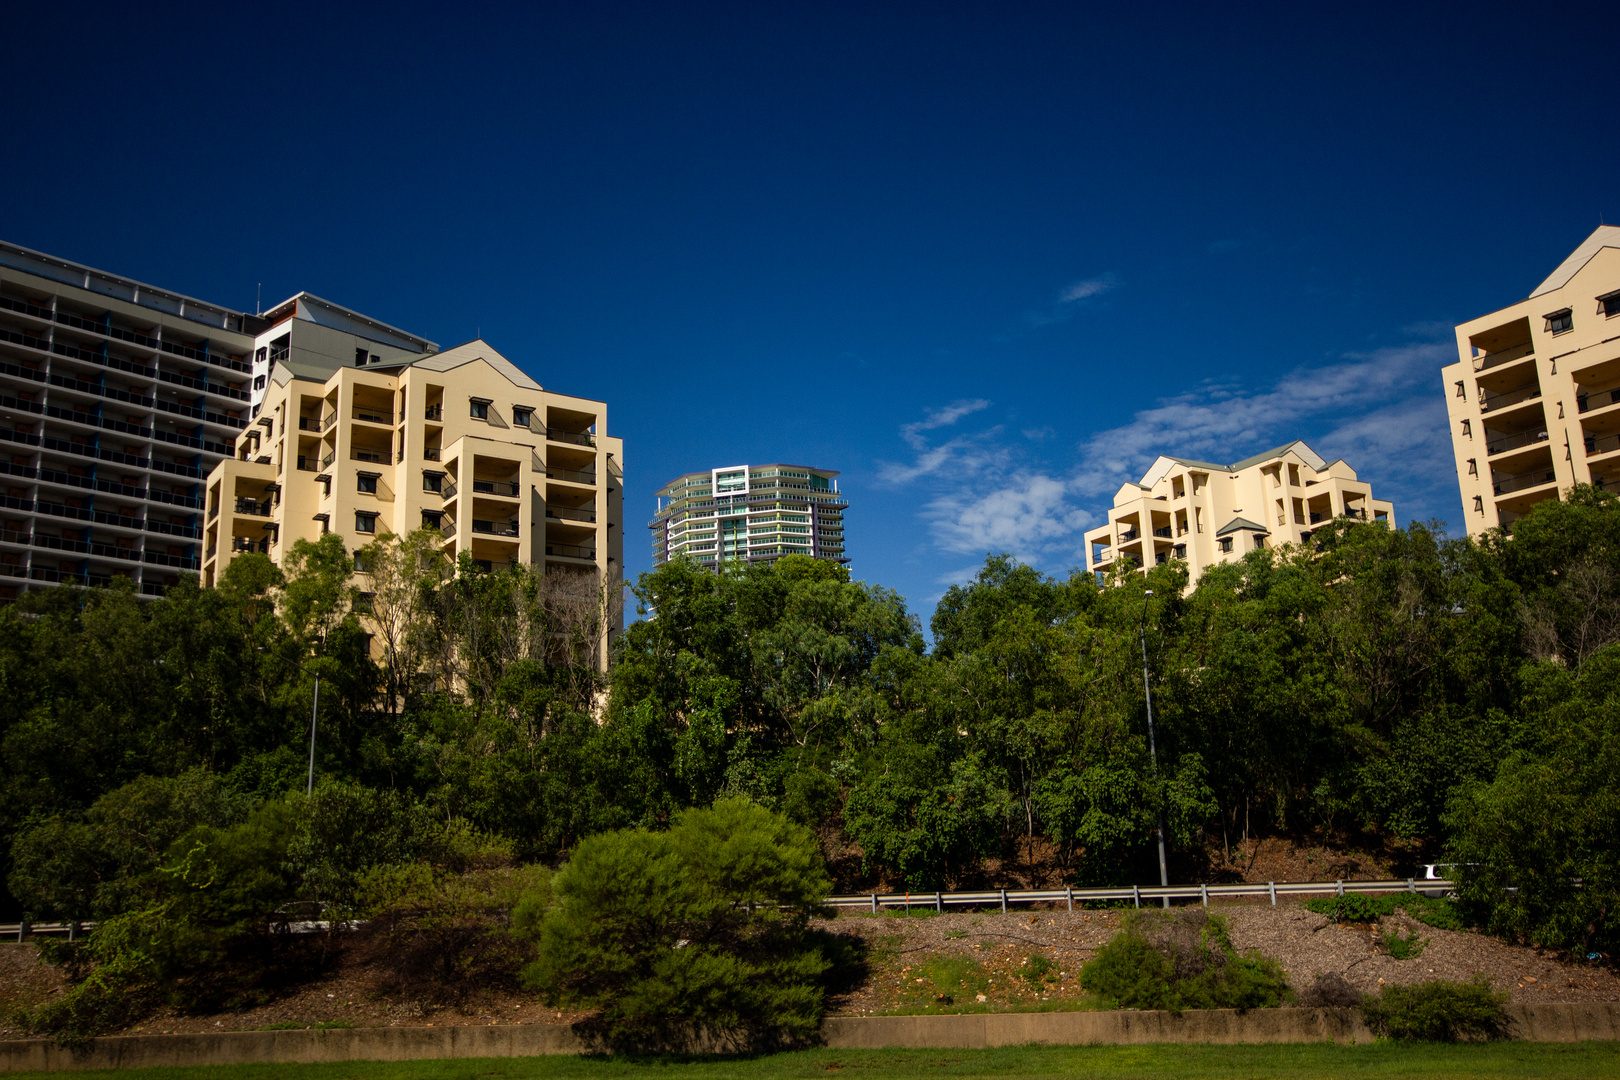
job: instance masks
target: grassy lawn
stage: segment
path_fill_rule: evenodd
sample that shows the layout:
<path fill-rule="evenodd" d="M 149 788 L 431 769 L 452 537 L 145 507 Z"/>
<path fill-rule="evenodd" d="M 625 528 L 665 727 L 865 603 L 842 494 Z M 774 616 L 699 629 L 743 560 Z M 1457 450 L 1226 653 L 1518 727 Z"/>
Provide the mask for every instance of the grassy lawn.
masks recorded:
<path fill-rule="evenodd" d="M 605 1080 L 622 1077 L 656 1077 L 662 1080 L 761 1080 L 840 1077 L 903 1078 L 917 1076 L 965 1078 L 1021 1077 L 1167 1078 L 1175 1080 L 1210 1078 L 1438 1078 L 1465 1080 L 1480 1078 L 1620 1078 L 1620 1043 L 1552 1044 L 1509 1043 L 1462 1045 L 1380 1043 L 1366 1046 L 1303 1045 L 1241 1046 L 1020 1047 L 985 1050 L 815 1050 L 741 1059 L 627 1061 L 570 1057 L 404 1062 L 364 1062 L 321 1065 L 262 1065 L 136 1070 L 119 1073 L 120 1080 L 471 1080 Z"/>

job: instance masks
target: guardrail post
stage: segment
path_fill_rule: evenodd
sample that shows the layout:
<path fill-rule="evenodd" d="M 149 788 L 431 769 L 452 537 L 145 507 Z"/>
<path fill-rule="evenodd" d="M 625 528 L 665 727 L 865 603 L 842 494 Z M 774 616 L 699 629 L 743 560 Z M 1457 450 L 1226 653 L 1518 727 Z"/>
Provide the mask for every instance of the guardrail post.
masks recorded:
<path fill-rule="evenodd" d="M 873 914 L 877 914 L 879 909 L 878 898 L 877 894 L 871 894 L 871 910 Z"/>
<path fill-rule="evenodd" d="M 70 943 L 75 941 L 77 933 L 80 927 L 78 921 L 73 921 L 68 924 L 68 939 Z"/>
<path fill-rule="evenodd" d="M 1207 884 L 1201 883 L 1200 885 L 1202 906 L 1207 908 L 1208 902 Z"/>
<path fill-rule="evenodd" d="M 1337 881 L 1337 895 L 1342 898 L 1345 894 L 1344 887 L 1342 879 Z"/>
<path fill-rule="evenodd" d="M 1141 908 L 1141 899 L 1139 886 L 1133 884 L 1133 896 L 1136 908 Z"/>
<path fill-rule="evenodd" d="M 1004 888 L 1000 890 L 1001 894 L 1001 909 L 1002 913 L 1007 913 L 1007 890 Z"/>
<path fill-rule="evenodd" d="M 1067 888 L 1068 911 L 1073 912 L 1074 892 L 1072 885 Z"/>
<path fill-rule="evenodd" d="M 1409 877 L 1407 880 L 1409 893 L 1415 893 L 1415 880 Z"/>
<path fill-rule="evenodd" d="M 1271 906 L 1276 906 L 1277 902 L 1276 895 L 1275 881 L 1268 882 Z"/>
<path fill-rule="evenodd" d="M 943 913 L 943 907 L 942 892 L 936 891 L 935 897 L 936 905 L 936 913 Z"/>
<path fill-rule="evenodd" d="M 18 942 L 22 943 L 31 930 L 31 923 L 26 917 L 22 917 L 19 924 L 18 935 Z"/>

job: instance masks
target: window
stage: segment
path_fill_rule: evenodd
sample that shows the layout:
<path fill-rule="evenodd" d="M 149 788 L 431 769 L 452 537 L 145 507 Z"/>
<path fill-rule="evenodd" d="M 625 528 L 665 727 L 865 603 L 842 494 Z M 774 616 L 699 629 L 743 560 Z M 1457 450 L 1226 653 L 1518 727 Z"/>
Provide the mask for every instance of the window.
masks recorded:
<path fill-rule="evenodd" d="M 487 399 L 482 399 L 474 398 L 470 400 L 470 414 L 471 418 L 483 420 L 488 420 L 488 408 L 491 402 Z"/>
<path fill-rule="evenodd" d="M 1483 500 L 1481 496 L 1474 496 L 1474 509 L 1477 513 L 1484 514 Z"/>
<path fill-rule="evenodd" d="M 442 527 L 443 519 L 443 512 L 424 510 L 422 513 L 422 527 L 427 528 L 438 529 Z"/>
<path fill-rule="evenodd" d="M 357 512 L 355 518 L 355 528 L 357 532 L 367 534 L 374 534 L 376 530 L 375 522 L 378 514 L 367 512 Z"/>
<path fill-rule="evenodd" d="M 1221 537 L 1218 541 L 1220 551 L 1224 553 L 1230 553 L 1233 549 L 1233 541 L 1231 537 Z"/>
<path fill-rule="evenodd" d="M 423 490 L 427 492 L 439 493 L 442 489 L 442 482 L 444 474 L 439 472 L 425 471 L 423 475 Z"/>
<path fill-rule="evenodd" d="M 1601 313 L 1606 317 L 1610 318 L 1620 315 L 1620 290 L 1601 296 L 1597 298 Z"/>
<path fill-rule="evenodd" d="M 363 552 L 357 550 L 353 552 L 354 571 L 364 573 L 369 571 L 369 566 L 366 560 Z"/>
<path fill-rule="evenodd" d="M 353 611 L 361 613 L 372 613 L 374 610 L 374 594 L 365 592 L 361 592 L 356 597 L 352 607 Z"/>
<path fill-rule="evenodd" d="M 355 366 L 362 367 L 367 364 L 368 356 L 368 350 L 364 348 L 357 348 L 355 356 Z"/>
<path fill-rule="evenodd" d="M 359 473 L 357 480 L 357 489 L 360 493 L 377 494 L 379 474 L 365 473 Z"/>
<path fill-rule="evenodd" d="M 515 427 L 528 428 L 532 427 L 533 409 L 521 406 L 513 406 L 513 421 Z"/>
<path fill-rule="evenodd" d="M 1556 335 L 1571 330 L 1573 325 L 1571 309 L 1566 308 L 1546 315 L 1546 328 L 1549 333 Z"/>
<path fill-rule="evenodd" d="M 1455 396 L 1459 398 L 1465 398 L 1466 396 L 1464 382 L 1459 380 L 1455 382 L 1456 391 Z"/>
<path fill-rule="evenodd" d="M 1477 459 L 1468 459 L 1468 475 L 1474 476 L 1478 476 Z"/>
<path fill-rule="evenodd" d="M 1255 550 L 1259 550 L 1265 548 L 1266 544 L 1266 539 L 1264 535 L 1257 535 L 1254 536 L 1253 546 Z"/>
<path fill-rule="evenodd" d="M 1472 437 L 1471 426 L 1471 420 L 1465 419 L 1461 421 L 1462 429 L 1463 436 L 1470 438 Z"/>
<path fill-rule="evenodd" d="M 263 390 L 266 384 L 266 376 L 260 375 L 255 377 L 253 385 L 255 390 Z"/>

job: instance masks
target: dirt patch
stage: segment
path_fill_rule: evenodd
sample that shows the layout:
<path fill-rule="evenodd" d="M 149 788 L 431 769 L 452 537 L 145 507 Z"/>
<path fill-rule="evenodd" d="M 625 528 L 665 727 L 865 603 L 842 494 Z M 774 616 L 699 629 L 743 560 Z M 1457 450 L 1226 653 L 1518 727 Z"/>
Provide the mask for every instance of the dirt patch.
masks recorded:
<path fill-rule="evenodd" d="M 65 989 L 66 981 L 56 967 L 41 962 L 37 951 L 32 944 L 0 943 L 0 1036 L 8 1035 L 8 1028 L 12 1026 L 12 1018 L 18 1010 L 37 1006 Z"/>
<path fill-rule="evenodd" d="M 1078 970 L 1118 929 L 1118 909 L 941 914 L 924 918 L 849 913 L 822 925 L 832 932 L 858 935 L 868 943 L 871 974 L 862 986 L 830 1003 L 834 1014 L 867 1015 L 901 1012 L 988 1011 L 1095 1007 L 1078 986 Z M 1257 950 L 1280 963 L 1296 992 L 1310 987 L 1318 974 L 1336 973 L 1360 991 L 1437 979 L 1462 981 L 1481 974 L 1519 1002 L 1620 1001 L 1620 979 L 1611 968 L 1563 963 L 1544 952 L 1473 933 L 1438 930 L 1398 913 L 1373 925 L 1337 925 L 1295 903 L 1278 905 L 1219 905 L 1216 909 L 1228 919 L 1233 945 L 1240 951 Z M 1418 955 L 1402 961 L 1390 956 L 1384 943 L 1394 933 L 1425 939 Z M 1053 966 L 1052 981 L 1033 982 L 1024 975 L 1031 956 L 1042 955 Z M 966 992 L 972 979 L 959 977 L 965 970 L 982 974 L 967 1002 L 942 983 L 953 982 Z M 954 998 L 949 1004 L 935 1000 L 942 993 Z"/>

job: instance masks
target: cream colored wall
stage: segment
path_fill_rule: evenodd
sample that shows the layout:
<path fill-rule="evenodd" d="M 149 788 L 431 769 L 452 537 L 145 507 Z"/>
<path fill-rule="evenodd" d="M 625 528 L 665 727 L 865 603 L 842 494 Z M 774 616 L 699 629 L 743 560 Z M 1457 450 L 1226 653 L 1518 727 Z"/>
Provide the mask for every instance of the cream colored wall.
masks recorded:
<path fill-rule="evenodd" d="M 1470 536 L 1504 523 L 1505 511 L 1521 512 L 1540 499 L 1556 497 L 1577 482 L 1620 480 L 1620 456 L 1613 450 L 1586 451 L 1583 422 L 1601 436 L 1620 432 L 1620 405 L 1595 406 L 1583 416 L 1578 409 L 1578 392 L 1584 387 L 1602 392 L 1620 383 L 1620 316 L 1605 317 L 1595 297 L 1620 289 L 1620 248 L 1603 248 L 1562 287 L 1456 326 L 1458 361 L 1442 369 L 1462 510 Z M 1476 356 L 1475 343 L 1521 319 L 1527 320 L 1533 360 L 1485 368 L 1490 355 Z M 1479 403 L 1480 389 L 1521 369 L 1540 388 L 1540 399 L 1486 412 Z M 1512 448 L 1493 456 L 1486 447 L 1486 421 L 1547 431 L 1547 442 Z M 1524 476 L 1544 464 L 1549 464 L 1555 482 L 1495 495 L 1492 470 L 1506 476 Z M 1572 309 L 1573 329 L 1556 335 L 1547 330 L 1546 315 L 1563 308 Z"/>
<path fill-rule="evenodd" d="M 1372 521 L 1380 511 L 1394 524 L 1393 505 L 1373 498 L 1369 485 L 1358 480 L 1349 465 L 1336 461 L 1318 472 L 1292 449 L 1281 456 L 1234 473 L 1176 463 L 1145 492 L 1138 484 L 1122 487 L 1109 514 L 1109 523 L 1085 534 L 1088 565 L 1092 571 L 1111 569 L 1120 554 L 1139 556 L 1143 567 L 1155 565 L 1159 553 L 1173 559 L 1175 546 L 1185 544 L 1190 589 L 1208 567 L 1240 559 L 1255 547 L 1253 531 L 1231 532 L 1233 551 L 1221 552 L 1216 532 L 1234 518 L 1242 517 L 1267 528 L 1266 547 L 1302 543 L 1303 535 L 1324 522 L 1310 522 L 1312 511 L 1327 515 L 1323 521 L 1346 512 L 1346 499 Z M 1121 543 L 1120 537 L 1134 526 L 1141 529 L 1141 538 Z M 1094 556 L 1093 541 L 1106 540 L 1109 546 L 1100 559 Z M 1154 537 L 1151 529 L 1169 527 L 1170 537 Z M 1283 499 L 1280 522 L 1276 499 Z"/>

